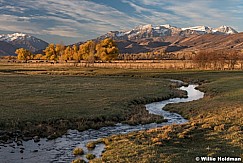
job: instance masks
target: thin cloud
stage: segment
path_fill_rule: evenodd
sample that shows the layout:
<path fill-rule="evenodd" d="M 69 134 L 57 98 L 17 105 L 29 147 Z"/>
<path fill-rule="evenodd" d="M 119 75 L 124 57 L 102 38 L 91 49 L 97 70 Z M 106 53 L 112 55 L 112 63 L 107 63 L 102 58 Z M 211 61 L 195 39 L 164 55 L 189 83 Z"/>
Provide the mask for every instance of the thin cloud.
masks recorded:
<path fill-rule="evenodd" d="M 50 28 L 52 33 L 54 28 L 60 29 L 60 25 L 73 27 L 71 28 L 77 28 L 82 27 L 82 29 L 79 29 L 81 35 L 86 30 L 94 29 L 97 34 L 105 33 L 110 30 L 119 29 L 117 30 L 127 27 L 132 26 L 130 25 L 135 23 L 139 24 L 140 20 L 129 16 L 111 7 L 104 5 L 97 4 L 93 2 L 89 1 L 83 1 L 81 2 L 77 0 L 70 1 L 62 0 L 57 1 L 51 0 L 45 1 L 34 1 L 33 3 L 29 2 L 21 2 L 21 5 L 25 5 L 24 6 L 34 10 L 38 9 L 38 11 L 43 12 L 41 16 L 37 16 L 33 17 L 33 20 L 40 20 L 40 22 L 45 19 L 51 21 L 49 22 L 55 21 L 55 24 L 51 25 L 49 24 L 45 24 L 48 28 L 43 31 L 47 32 Z M 72 33 L 68 30 L 67 32 L 71 35 Z M 72 34 L 78 34 L 76 32 Z M 63 29 L 66 30 L 68 29 Z"/>
<path fill-rule="evenodd" d="M 112 30 L 128 30 L 138 25 L 145 24 L 151 24 L 155 25 L 164 24 L 170 24 L 182 27 L 197 25 L 208 25 L 214 27 L 225 24 L 239 27 L 238 29 L 243 28 L 239 23 L 242 21 L 242 3 L 238 0 L 233 0 L 231 4 L 228 0 L 224 0 L 222 3 L 227 2 L 231 5 L 222 7 L 216 7 L 216 3 L 222 1 L 216 0 L 214 1 L 210 0 L 200 1 L 186 0 L 182 1 L 176 0 L 165 1 L 157 0 L 116 0 L 130 7 L 128 11 L 119 10 L 119 6 L 111 5 L 111 1 L 94 2 L 94 0 L 74 0 L 70 1 L 64 0 L 38 0 L 24 1 L 0 0 L 2 6 L 0 6 L 1 11 L 0 20 L 0 30 L 5 31 L 19 31 L 32 34 L 39 34 L 65 37 L 65 39 L 69 38 L 75 38 L 80 41 L 93 38 Z M 241 5 L 236 5 L 241 3 Z"/>
<path fill-rule="evenodd" d="M 0 19 L 1 21 L 0 26 L 0 30 L 5 31 L 23 32 L 33 34 L 40 34 L 39 30 L 41 30 L 36 25 L 29 22 L 30 19 L 26 17 L 21 17 L 9 15 L 2 14 L 4 15 L 0 15 Z"/>

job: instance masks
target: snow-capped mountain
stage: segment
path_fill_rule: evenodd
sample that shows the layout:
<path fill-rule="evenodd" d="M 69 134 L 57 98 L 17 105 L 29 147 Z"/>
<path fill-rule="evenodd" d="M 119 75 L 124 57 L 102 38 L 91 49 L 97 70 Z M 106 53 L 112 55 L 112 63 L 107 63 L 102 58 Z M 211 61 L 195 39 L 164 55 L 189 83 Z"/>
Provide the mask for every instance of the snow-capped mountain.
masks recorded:
<path fill-rule="evenodd" d="M 206 26 L 195 26 L 193 27 L 181 28 L 182 31 L 184 31 L 188 30 L 197 32 L 199 34 L 213 33 L 213 28 Z"/>
<path fill-rule="evenodd" d="M 16 49 L 20 48 L 24 48 L 29 50 L 33 52 L 36 52 L 46 48 L 48 45 L 48 43 L 42 40 L 27 34 L 21 33 L 15 33 L 11 34 L 4 34 L 0 35 L 0 40 L 1 42 L 5 42 L 10 44 L 14 46 Z M 8 55 L 13 55 L 12 53 Z"/>
<path fill-rule="evenodd" d="M 138 53 L 147 52 L 158 51 L 162 49 L 168 52 L 174 52 L 186 49 L 192 49 L 190 50 L 201 49 L 238 49 L 236 50 L 242 49 L 243 45 L 243 33 L 239 33 L 230 26 L 222 26 L 217 28 L 213 28 L 208 26 L 196 26 L 181 28 L 177 27 L 167 24 L 154 26 L 150 24 L 138 26 L 130 30 L 122 31 L 111 31 L 106 34 L 94 39 L 94 41 L 98 41 L 107 38 L 111 38 L 115 40 L 119 49 L 120 53 L 126 54 L 127 53 L 135 54 Z"/>
<path fill-rule="evenodd" d="M 32 37 L 26 34 L 20 33 L 16 33 L 12 34 L 6 34 L 0 35 L 0 41 L 4 41 L 9 42 L 16 40 L 33 39 L 32 38 Z"/>
<path fill-rule="evenodd" d="M 180 28 L 174 26 L 168 25 L 170 24 L 154 26 L 150 24 L 146 24 L 148 25 L 142 25 L 138 26 L 131 30 L 125 31 L 111 31 L 104 35 L 98 38 L 98 39 L 102 39 L 108 37 L 110 37 L 116 40 L 135 40 L 145 38 L 163 37 L 166 36 L 179 36 L 186 37 L 192 35 L 214 34 L 226 34 L 224 35 L 239 33 L 231 27 L 227 26 L 223 26 L 216 28 L 214 28 L 206 26 L 196 26 L 192 27 Z"/>
<path fill-rule="evenodd" d="M 214 31 L 212 32 L 217 33 L 222 33 L 225 34 L 223 33 L 228 34 L 233 34 L 238 33 L 236 30 L 231 27 L 227 26 L 223 26 L 225 25 L 221 26 L 212 30 Z"/>

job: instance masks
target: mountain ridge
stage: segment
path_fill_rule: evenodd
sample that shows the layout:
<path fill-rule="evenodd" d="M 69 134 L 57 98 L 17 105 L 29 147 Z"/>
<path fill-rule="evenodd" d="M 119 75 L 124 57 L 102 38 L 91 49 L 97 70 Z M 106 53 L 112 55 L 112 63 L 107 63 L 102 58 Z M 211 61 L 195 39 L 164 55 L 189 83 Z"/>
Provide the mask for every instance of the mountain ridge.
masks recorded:
<path fill-rule="evenodd" d="M 118 46 L 120 53 L 143 53 L 163 50 L 169 52 L 174 52 L 186 50 L 192 51 L 206 49 L 208 48 L 217 50 L 220 49 L 237 49 L 243 48 L 243 37 L 242 33 L 238 33 L 235 29 L 229 26 L 222 25 L 221 27 L 214 28 L 207 26 L 196 26 L 181 28 L 176 27 L 169 24 L 161 25 L 154 26 L 150 24 L 145 25 L 141 25 L 137 26 L 130 30 L 120 31 L 111 31 L 92 40 L 97 41 L 107 38 L 111 38 L 115 40 Z"/>
<path fill-rule="evenodd" d="M 148 24 L 146 25 L 141 25 L 137 26 L 131 30 L 119 31 L 111 31 L 97 38 L 99 40 L 109 37 L 115 40 L 134 40 L 146 38 L 162 37 L 169 36 L 178 36 L 187 37 L 191 35 L 215 34 L 220 35 L 237 34 L 238 32 L 233 28 L 229 26 L 224 25 L 217 28 L 214 28 L 206 26 L 198 26 L 182 28 L 177 27 L 169 24 L 153 26 L 152 24 Z"/>
<path fill-rule="evenodd" d="M 214 49 L 243 49 L 243 33 L 238 33 L 236 30 L 229 26 L 221 26 L 217 28 L 214 28 L 206 26 L 196 26 L 192 27 L 180 28 L 173 26 L 169 24 L 154 26 L 150 24 L 145 25 L 140 25 L 136 27 L 131 30 L 123 31 L 111 31 L 92 40 L 97 42 L 101 40 L 106 38 L 110 38 L 114 39 L 118 46 L 120 53 L 140 53 L 157 51 L 163 50 L 169 52 L 174 52 L 184 50 L 189 50 Z M 30 35 L 22 33 L 14 33 L 12 34 L 4 34 L 0 35 L 0 56 L 11 55 L 15 55 L 15 50 L 19 48 L 24 48 L 29 50 L 35 53 L 39 53 L 48 46 L 48 43 L 42 40 Z M 79 42 L 75 45 L 79 45 L 85 42 Z"/>
<path fill-rule="evenodd" d="M 48 43 L 40 39 L 30 35 L 22 33 L 15 33 L 11 34 L 1 34 L 0 37 L 0 48 L 1 46 L 0 52 L 0 56 L 3 56 L 7 54 L 10 55 L 17 55 L 12 51 L 16 52 L 14 51 L 19 48 L 24 48 L 29 50 L 34 53 L 44 49 L 48 46 Z M 9 50 L 3 45 L 7 45 L 10 44 L 8 47 L 11 45 L 11 49 L 10 47 Z"/>

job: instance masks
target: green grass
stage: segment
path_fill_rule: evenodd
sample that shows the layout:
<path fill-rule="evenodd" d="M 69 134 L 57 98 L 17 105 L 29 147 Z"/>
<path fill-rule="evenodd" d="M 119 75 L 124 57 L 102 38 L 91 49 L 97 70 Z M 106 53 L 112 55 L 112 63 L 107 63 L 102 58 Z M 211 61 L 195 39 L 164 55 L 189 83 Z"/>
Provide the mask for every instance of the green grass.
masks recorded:
<path fill-rule="evenodd" d="M 145 110 L 144 106 L 138 104 L 144 104 L 153 101 L 168 98 L 176 95 L 175 91 L 169 88 L 169 81 L 145 76 L 115 75 L 113 73 L 120 74 L 121 70 L 103 69 L 77 68 L 59 67 L 55 68 L 45 67 L 36 67 L 32 68 L 15 66 L 2 65 L 0 68 L 0 88 L 1 92 L 0 105 L 0 130 L 21 130 L 28 134 L 33 135 L 47 136 L 55 133 L 58 135 L 63 134 L 68 128 L 83 130 L 90 128 L 98 128 L 107 125 L 112 125 L 118 122 L 125 121 L 130 124 L 143 123 L 154 121 L 163 121 L 163 118 L 149 115 Z M 49 74 L 39 74 L 41 68 Z M 77 72 L 90 72 L 91 74 L 86 73 L 77 75 Z M 63 71 L 71 75 L 62 75 Z"/>
<path fill-rule="evenodd" d="M 166 87 L 168 83 L 162 80 L 141 78 L 115 77 L 85 77 L 63 76 L 24 76 L 1 76 L 0 82 L 1 96 L 0 104 L 1 106 L 1 121 L 14 120 L 18 117 L 19 119 L 24 121 L 33 120 L 42 121 L 51 118 L 63 118 L 86 117 L 101 115 L 118 115 L 125 111 L 125 107 L 132 101 L 140 97 L 151 97 L 159 95 L 168 94 L 170 91 Z"/>
<path fill-rule="evenodd" d="M 169 83 L 166 79 L 178 79 L 190 82 L 204 83 L 198 87 L 206 93 L 206 97 L 200 100 L 186 103 L 168 105 L 165 109 L 180 113 L 191 121 L 183 125 L 174 125 L 146 131 L 136 132 L 125 135 L 113 136 L 103 140 L 106 145 L 106 150 L 101 160 L 108 162 L 148 162 L 194 162 L 196 156 L 226 156 L 243 157 L 242 153 L 243 143 L 243 118 L 243 71 L 208 71 L 186 70 L 177 71 L 171 70 L 158 70 L 106 69 L 71 67 L 50 66 L 36 67 L 21 66 L 15 65 L 2 65 L 0 68 L 0 85 L 1 93 L 0 110 L 1 116 L 0 120 L 2 128 L 8 126 L 24 129 L 25 131 L 26 127 L 19 125 L 31 126 L 41 131 L 45 131 L 50 134 L 59 130 L 66 131 L 67 128 L 73 128 L 82 129 L 94 127 L 94 123 L 97 127 L 104 125 L 111 125 L 118 121 L 128 121 L 131 119 L 143 116 L 141 119 L 136 119 L 136 122 L 146 122 L 143 118 L 149 116 L 144 112 L 144 107 L 142 104 L 167 98 L 174 95 L 169 87 Z M 100 159 L 94 159 L 93 162 L 100 162 Z M 106 124 L 96 125 L 102 122 Z"/>
<path fill-rule="evenodd" d="M 206 72 L 187 72 L 181 73 L 173 72 L 166 75 L 166 77 L 181 79 L 185 79 L 188 81 L 204 81 L 205 83 L 198 88 L 206 92 L 205 98 L 200 100 L 187 103 L 174 104 L 168 105 L 165 109 L 182 114 L 182 115 L 190 120 L 189 123 L 182 125 L 175 125 L 168 127 L 159 128 L 147 131 L 137 132 L 125 135 L 114 136 L 110 137 L 106 147 L 106 150 L 102 158 L 103 161 L 126 162 L 131 162 L 135 160 L 139 162 L 196 162 L 194 157 L 203 156 L 210 156 L 215 157 L 220 156 L 243 157 L 243 89 L 243 72 L 215 72 L 210 71 Z M 164 74 L 160 74 L 159 77 L 165 77 Z"/>

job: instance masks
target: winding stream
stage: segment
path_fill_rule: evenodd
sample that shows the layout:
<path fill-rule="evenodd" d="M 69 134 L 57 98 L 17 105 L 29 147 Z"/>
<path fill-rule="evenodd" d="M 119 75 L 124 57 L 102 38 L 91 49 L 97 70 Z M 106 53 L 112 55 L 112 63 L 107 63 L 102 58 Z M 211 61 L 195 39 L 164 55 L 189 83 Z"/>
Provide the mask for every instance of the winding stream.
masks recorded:
<path fill-rule="evenodd" d="M 90 129 L 82 132 L 79 132 L 75 130 L 69 130 L 66 134 L 61 137 L 54 140 L 41 139 L 40 142 L 36 143 L 32 140 L 28 141 L 23 141 L 23 145 L 19 146 L 14 142 L 11 144 L 0 144 L 0 163 L 28 163 L 37 162 L 42 163 L 55 162 L 64 163 L 71 162 L 75 157 L 72 153 L 72 151 L 75 147 L 79 147 L 83 148 L 85 153 L 92 153 L 96 155 L 96 157 L 100 157 L 104 148 L 105 144 L 98 144 L 94 150 L 89 151 L 85 146 L 87 142 L 93 141 L 98 139 L 116 134 L 123 134 L 131 132 L 154 128 L 159 127 L 166 125 L 173 124 L 180 124 L 188 121 L 178 114 L 168 112 L 161 109 L 167 104 L 174 103 L 187 102 L 203 98 L 204 93 L 199 91 L 194 88 L 199 85 L 190 85 L 187 87 L 182 86 L 179 89 L 187 91 L 188 98 L 174 98 L 164 101 L 151 103 L 146 105 L 146 109 L 152 114 L 160 115 L 169 121 L 164 123 L 159 124 L 153 123 L 144 125 L 140 125 L 132 126 L 124 124 L 118 124 L 114 126 L 108 127 L 104 127 L 97 130 Z"/>

